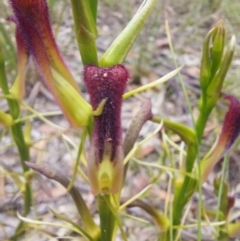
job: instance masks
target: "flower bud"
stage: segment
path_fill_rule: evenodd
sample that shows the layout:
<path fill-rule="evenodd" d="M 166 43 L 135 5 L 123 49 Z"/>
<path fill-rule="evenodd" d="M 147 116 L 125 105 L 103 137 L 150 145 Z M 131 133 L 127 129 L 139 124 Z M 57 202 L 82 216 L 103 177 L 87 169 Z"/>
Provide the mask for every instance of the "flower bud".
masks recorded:
<path fill-rule="evenodd" d="M 2 125 L 2 126 L 7 128 L 12 126 L 13 122 L 13 120 L 12 116 L 6 113 L 1 110 L 0 111 L 0 125 Z"/>
<path fill-rule="evenodd" d="M 215 25 L 214 30 L 212 36 L 212 44 L 213 42 L 211 54 L 212 58 L 211 70 L 211 74 L 213 77 L 216 73 L 218 69 L 222 59 L 223 51 L 224 53 L 225 35 L 225 30 L 222 19 Z"/>

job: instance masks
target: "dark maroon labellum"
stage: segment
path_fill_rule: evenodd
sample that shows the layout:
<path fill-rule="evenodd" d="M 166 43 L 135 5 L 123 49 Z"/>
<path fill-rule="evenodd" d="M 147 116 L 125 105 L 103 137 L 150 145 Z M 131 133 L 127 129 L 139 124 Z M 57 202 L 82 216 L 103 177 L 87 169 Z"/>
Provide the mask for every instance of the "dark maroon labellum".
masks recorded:
<path fill-rule="evenodd" d="M 108 153 L 111 161 L 115 160 L 118 147 L 122 145 L 121 120 L 121 114 L 122 96 L 124 92 L 129 75 L 127 69 L 122 65 L 118 65 L 108 68 L 101 68 L 91 65 L 84 68 L 83 77 L 88 91 L 90 96 L 90 101 L 93 109 L 97 109 L 102 100 L 107 99 L 101 115 L 94 117 L 94 123 L 92 140 L 92 144 L 95 148 L 94 158 L 97 163 L 101 162 L 104 154 L 106 154 L 106 148 L 112 153 Z M 106 143 L 110 144 L 107 148 Z"/>

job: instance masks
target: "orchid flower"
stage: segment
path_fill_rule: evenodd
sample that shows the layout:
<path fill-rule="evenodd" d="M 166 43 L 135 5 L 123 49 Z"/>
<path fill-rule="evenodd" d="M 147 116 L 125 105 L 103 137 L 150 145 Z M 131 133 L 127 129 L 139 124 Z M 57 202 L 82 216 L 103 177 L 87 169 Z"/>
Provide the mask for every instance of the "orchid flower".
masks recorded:
<path fill-rule="evenodd" d="M 15 16 L 15 20 L 17 27 L 17 31 L 22 37 L 30 54 L 33 58 L 43 79 L 53 94 L 59 105 L 72 127 L 78 128 L 88 125 L 92 110 L 91 106 L 81 97 L 77 84 L 65 64 L 61 56 L 54 39 L 50 25 L 48 7 L 45 0 L 11 0 L 10 2 Z M 20 37 L 16 39 L 20 40 Z"/>
<path fill-rule="evenodd" d="M 237 139 L 240 133 L 240 103 L 235 97 L 231 96 L 227 96 L 224 98 L 230 101 L 230 106 L 228 111 L 226 114 L 224 121 L 222 130 L 218 141 L 211 155 L 203 160 L 201 164 L 202 174 L 202 178 L 203 182 L 206 181 L 206 180 L 214 166 L 219 160 L 233 145 Z"/>
<path fill-rule="evenodd" d="M 121 121 L 120 117 L 122 98 L 129 75 L 127 69 L 122 65 L 118 65 L 108 68 L 100 68 L 92 65 L 85 67 L 83 75 L 86 86 L 90 95 L 90 98 L 93 108 L 97 108 L 102 100 L 105 99 L 106 101 L 103 112 L 100 116 L 96 116 L 94 121 L 93 134 L 91 142 L 88 167 L 90 180 L 93 194 L 98 194 L 99 192 L 106 193 L 117 193 L 121 187 L 123 170 L 123 160 L 124 158 L 122 145 L 121 126 Z"/>
<path fill-rule="evenodd" d="M 121 121 L 120 117 L 122 100 L 124 92 L 129 75 L 125 67 L 121 64 L 124 60 L 130 48 L 144 25 L 145 22 L 158 0 L 150 0 L 143 3 L 139 10 L 123 31 L 115 40 L 98 62 L 95 39 L 97 38 L 96 18 L 95 9 L 88 1 L 71 1 L 73 12 L 76 38 L 78 43 L 82 61 L 84 65 L 83 78 L 90 96 L 90 104 L 82 98 L 77 84 L 65 64 L 54 39 L 51 28 L 49 18 L 49 12 L 46 0 L 9 0 L 14 13 L 13 19 L 17 27 L 17 41 L 23 40 L 25 49 L 25 56 L 31 55 L 33 58 L 44 81 L 49 88 L 63 112 L 72 127 L 76 128 L 87 127 L 89 131 L 91 142 L 88 157 L 88 172 L 92 191 L 96 196 L 100 193 L 116 193 L 120 191 L 123 174 L 123 161 L 124 157 L 122 144 Z M 174 76 L 181 69 L 179 68 L 165 78 L 167 80 Z M 19 88 L 19 84 L 15 84 L 12 89 L 12 93 Z M 91 128 L 92 122 L 93 117 L 93 129 Z M 19 52 L 20 57 L 24 54 Z M 27 62 L 22 61 L 22 65 Z M 22 68 L 18 67 L 21 72 Z"/>

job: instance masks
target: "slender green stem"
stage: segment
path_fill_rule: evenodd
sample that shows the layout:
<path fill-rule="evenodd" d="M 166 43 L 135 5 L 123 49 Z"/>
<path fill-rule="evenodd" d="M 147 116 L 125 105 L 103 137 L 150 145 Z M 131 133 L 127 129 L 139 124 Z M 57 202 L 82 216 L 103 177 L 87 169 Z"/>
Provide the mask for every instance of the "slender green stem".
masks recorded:
<path fill-rule="evenodd" d="M 76 161 L 74 169 L 71 180 L 68 187 L 67 188 L 68 192 L 71 189 L 75 181 L 79 165 L 81 155 L 84 148 L 85 141 L 87 134 L 87 128 L 84 128 L 83 133 L 82 131 L 81 139 L 79 147 Z"/>
<path fill-rule="evenodd" d="M 201 141 L 204 131 L 208 118 L 209 114 L 204 111 L 201 111 L 199 114 L 196 124 L 196 128 L 197 138 L 199 145 L 201 142 Z"/>
<path fill-rule="evenodd" d="M 75 0 L 71 0 L 72 9 L 74 21 L 75 33 L 78 44 L 79 50 L 81 55 L 82 61 L 84 65 L 91 64 L 98 65 L 98 60 L 96 43 L 97 33 L 96 23 L 95 19 L 96 15 L 97 2 L 95 0 L 94 5 L 89 6 L 90 5 L 89 1 Z"/>
<path fill-rule="evenodd" d="M 183 208 L 189 200 L 193 193 L 196 189 L 197 185 L 196 180 L 193 179 L 188 176 L 185 176 L 184 180 L 182 185 L 178 191 L 175 195 L 174 201 L 173 204 L 173 226 L 178 226 L 180 223 Z M 194 161 L 196 159 L 197 155 L 197 151 L 195 148 L 189 147 L 192 145 L 190 144 L 187 151 L 186 162 L 190 160 L 189 164 L 187 166 L 188 171 L 192 172 L 191 171 L 193 167 Z M 173 230 L 174 235 L 175 237 L 176 231 L 177 230 Z"/>
<path fill-rule="evenodd" d="M 225 155 L 223 163 L 222 172 L 220 181 L 218 197 L 217 208 L 216 216 L 215 221 L 218 222 L 220 214 L 219 216 L 220 211 L 224 211 L 222 210 L 221 209 L 221 205 L 222 201 L 226 201 L 224 200 L 223 200 L 224 182 L 225 177 L 226 175 L 227 167 L 229 159 L 229 156 L 227 155 Z M 220 226 L 218 230 L 218 233 L 217 238 L 222 241 L 227 240 L 228 240 L 228 237 L 226 237 L 226 233 L 221 231 L 223 230 L 221 228 L 222 226 L 223 229 L 225 224 L 225 227 L 226 225 L 225 223 L 224 225 Z M 225 215 L 225 218 L 227 222 L 227 215 Z"/>
<path fill-rule="evenodd" d="M 22 123 L 16 123 L 11 127 L 11 131 L 12 137 L 17 147 L 19 153 L 21 165 L 24 173 L 25 173 L 30 169 L 26 166 L 25 161 L 29 161 L 30 158 L 29 153 L 29 147 L 26 145 L 22 129 Z M 5 70 L 5 65 L 4 58 L 0 47 L 0 86 L 2 89 L 4 94 L 6 95 L 10 95 L 10 92 L 8 86 Z M 25 216 L 29 213 L 32 201 L 32 193 L 30 184 L 29 184 L 27 180 L 25 185 L 24 192 L 24 211 L 23 215 Z M 16 100 L 11 98 L 7 98 L 7 102 L 9 107 L 9 111 L 13 119 L 15 120 L 19 117 L 20 113 L 20 108 L 19 104 Z M 13 240 L 17 240 L 17 234 L 21 231 L 23 226 L 23 222 L 21 221 L 18 226 L 15 233 Z"/>
<path fill-rule="evenodd" d="M 97 14 L 98 4 L 98 0 L 89 0 L 89 3 L 92 13 L 95 23 L 96 23 L 97 19 Z"/>
<path fill-rule="evenodd" d="M 191 118 L 193 125 L 195 125 L 194 116 L 193 118 L 193 113 L 189 98 L 182 76 L 179 72 L 178 74 L 179 80 L 181 85 L 187 105 L 188 109 L 190 113 Z M 176 59 L 174 50 L 171 39 L 170 31 L 168 22 L 166 19 L 165 24 L 166 32 L 168 40 L 170 51 L 174 62 L 175 68 L 178 68 L 178 65 Z"/>
<path fill-rule="evenodd" d="M 99 195 L 98 198 L 98 205 L 100 218 L 101 236 L 101 241 L 112 241 L 112 238 L 114 233 L 115 225 L 116 225 L 115 218 L 109 206 L 109 203 L 111 203 L 111 197 L 108 193 L 107 195 Z"/>

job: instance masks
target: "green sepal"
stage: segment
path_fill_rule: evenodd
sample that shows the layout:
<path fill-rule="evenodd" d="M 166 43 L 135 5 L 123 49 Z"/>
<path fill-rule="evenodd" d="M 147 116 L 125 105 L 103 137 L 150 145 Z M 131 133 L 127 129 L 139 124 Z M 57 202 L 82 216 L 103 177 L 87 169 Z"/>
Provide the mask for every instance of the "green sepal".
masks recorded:
<path fill-rule="evenodd" d="M 215 25 L 214 30 L 212 36 L 212 40 L 213 44 L 211 53 L 212 58 L 211 75 L 212 76 L 214 76 L 216 73 L 220 65 L 222 59 L 223 51 L 224 53 L 225 37 L 225 30 L 222 19 Z"/>
<path fill-rule="evenodd" d="M 209 217 L 207 218 L 214 220 L 215 216 L 216 217 L 218 211 L 218 213 L 219 220 L 224 220 L 225 216 L 223 212 L 219 210 L 214 210 L 204 209 L 205 214 Z"/>
<path fill-rule="evenodd" d="M 75 33 L 78 44 L 79 49 L 83 64 L 85 65 L 90 64 L 98 65 L 98 60 L 96 42 L 97 34 L 98 36 L 96 25 L 96 9 L 97 11 L 96 5 L 96 1 L 94 1 L 93 5 L 90 6 L 90 5 L 89 1 L 81 0 L 71 0 L 72 9 L 74 21 Z"/>
<path fill-rule="evenodd" d="M 210 111 L 215 105 L 219 97 L 223 84 L 225 78 L 233 58 L 234 52 L 235 50 L 236 40 L 234 35 L 231 39 L 223 58 L 218 71 L 212 80 L 210 84 L 207 89 L 207 110 Z"/>
<path fill-rule="evenodd" d="M 156 225 L 162 231 L 167 231 L 170 225 L 170 220 L 165 216 L 157 209 L 155 208 L 151 205 L 141 200 L 135 200 L 135 201 L 128 205 L 128 208 L 134 207 L 138 207 L 140 208 L 149 214 L 153 220 Z"/>
<path fill-rule="evenodd" d="M 212 35 L 213 29 L 211 29 L 208 33 L 204 40 L 203 45 L 202 56 L 201 60 L 200 75 L 200 85 L 203 92 L 204 94 L 206 91 L 207 87 L 208 87 L 211 75 L 211 65 L 210 48 L 210 42 Z"/>
<path fill-rule="evenodd" d="M 196 140 L 196 136 L 194 130 L 183 124 L 167 120 L 168 119 L 161 119 L 161 118 L 157 116 L 153 116 L 152 121 L 158 123 L 164 122 L 163 123 L 164 127 L 165 127 L 170 130 L 171 130 L 175 133 L 179 135 L 185 143 L 189 144 L 190 143 L 194 143 Z"/>
<path fill-rule="evenodd" d="M 235 223 L 229 223 L 227 226 L 227 232 L 229 237 L 233 238 L 237 236 L 238 233 L 239 235 L 240 231 L 240 221 L 236 221 Z"/>
<path fill-rule="evenodd" d="M 192 195 L 196 189 L 198 183 L 197 179 L 192 177 L 193 178 L 188 177 L 188 180 L 184 193 L 181 193 L 182 189 L 182 184 L 183 186 L 186 182 L 186 179 L 183 178 L 183 176 L 181 176 L 176 179 L 174 184 L 175 196 L 174 201 L 178 199 L 182 201 L 179 202 L 184 203 L 186 203 Z M 175 206 L 175 208 L 179 208 L 175 205 L 176 203 L 174 202 L 173 206 Z"/>
<path fill-rule="evenodd" d="M 0 127 L 1 125 L 7 128 L 11 127 L 13 124 L 13 120 L 12 116 L 4 112 L 0 109 Z"/>
<path fill-rule="evenodd" d="M 99 63 L 101 67 L 109 67 L 123 62 L 132 45 L 137 37 L 144 26 L 147 19 L 151 13 L 154 8 L 154 7 L 157 2 L 157 0 L 148 0 L 143 4 L 132 19 L 125 28 L 120 34 L 114 41 L 112 44 L 104 54 L 100 60 Z"/>
<path fill-rule="evenodd" d="M 227 215 L 228 201 L 228 186 L 226 182 L 224 180 L 223 183 L 222 192 L 220 197 L 219 197 L 219 193 L 220 189 L 221 180 L 220 178 L 216 178 L 214 181 L 214 191 L 215 195 L 219 198 L 220 198 L 221 202 L 220 205 L 220 209 L 219 211 L 224 214 L 224 219 L 221 220 L 225 220 Z"/>

